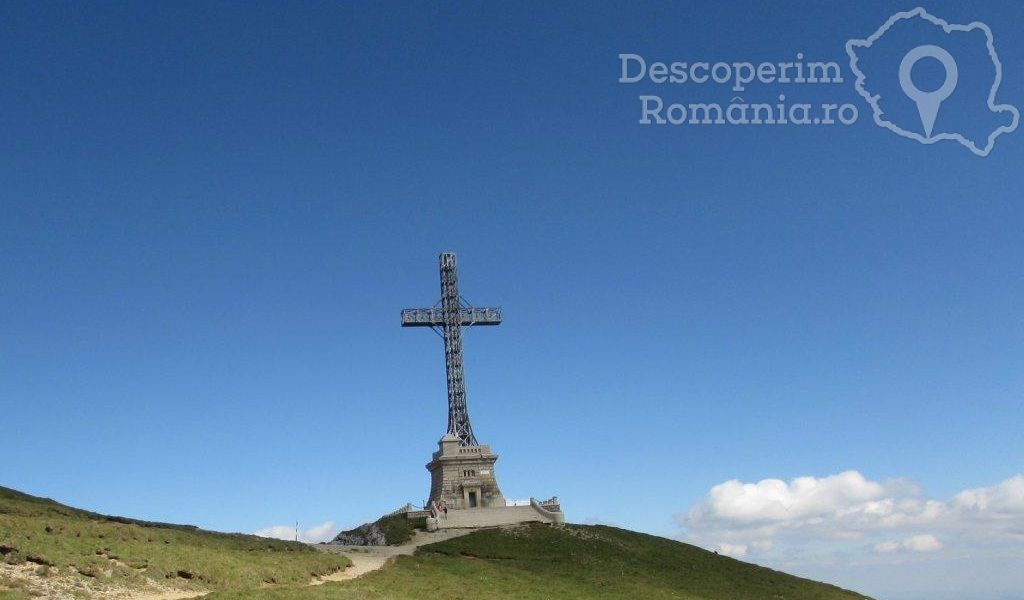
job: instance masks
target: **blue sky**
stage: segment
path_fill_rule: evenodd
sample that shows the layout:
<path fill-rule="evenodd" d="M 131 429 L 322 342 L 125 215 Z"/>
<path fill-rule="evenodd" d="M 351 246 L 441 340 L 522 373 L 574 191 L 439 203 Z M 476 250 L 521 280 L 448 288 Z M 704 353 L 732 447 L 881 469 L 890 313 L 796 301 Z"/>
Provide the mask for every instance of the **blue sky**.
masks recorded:
<path fill-rule="evenodd" d="M 851 79 L 845 41 L 868 36 L 904 4 L 790 2 L 765 13 L 757 3 L 471 6 L 305 3 L 58 4 L 6 3 L 0 9 L 0 393 L 4 447 L 0 484 L 103 512 L 240 532 L 282 525 L 349 527 L 428 493 L 426 463 L 446 425 L 443 352 L 436 335 L 399 328 L 398 310 L 437 301 L 437 253 L 458 252 L 463 295 L 475 303 L 504 307 L 505 323 L 466 336 L 468 400 L 476 434 L 499 453 L 499 481 L 509 498 L 560 496 L 571 521 L 601 521 L 730 550 L 742 558 L 854 587 L 887 600 L 1021 598 L 1023 493 L 1020 489 L 1024 377 L 1022 133 L 1005 134 L 984 159 L 951 140 L 927 146 L 877 127 Z M 730 101 L 736 94 L 722 86 L 618 84 L 620 52 L 666 61 L 788 61 L 798 54 L 843 66 L 843 85 L 750 87 L 744 100 L 854 103 L 860 118 L 850 126 L 641 126 L 638 94 L 660 94 L 667 102 Z M 950 23 L 987 22 L 1004 68 L 999 101 L 1024 105 L 1024 7 L 1014 2 L 948 3 L 924 6 Z M 900 506 L 902 521 L 843 523 L 837 514 Z M 772 516 L 779 504 L 827 526 Z"/>

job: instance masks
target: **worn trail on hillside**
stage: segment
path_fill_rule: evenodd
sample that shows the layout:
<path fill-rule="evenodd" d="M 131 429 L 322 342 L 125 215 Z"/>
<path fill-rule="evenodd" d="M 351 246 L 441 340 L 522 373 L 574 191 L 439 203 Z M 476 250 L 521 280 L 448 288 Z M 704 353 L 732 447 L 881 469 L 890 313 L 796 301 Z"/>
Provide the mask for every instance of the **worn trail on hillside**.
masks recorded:
<path fill-rule="evenodd" d="M 408 543 L 398 546 L 352 546 L 329 544 L 319 544 L 314 546 L 322 551 L 342 554 L 352 560 L 352 566 L 336 573 L 315 579 L 311 584 L 319 585 L 329 581 L 345 581 L 357 578 L 382 568 L 399 555 L 412 555 L 418 547 L 462 536 L 478 530 L 476 529 L 454 529 L 434 532 L 417 531 Z"/>

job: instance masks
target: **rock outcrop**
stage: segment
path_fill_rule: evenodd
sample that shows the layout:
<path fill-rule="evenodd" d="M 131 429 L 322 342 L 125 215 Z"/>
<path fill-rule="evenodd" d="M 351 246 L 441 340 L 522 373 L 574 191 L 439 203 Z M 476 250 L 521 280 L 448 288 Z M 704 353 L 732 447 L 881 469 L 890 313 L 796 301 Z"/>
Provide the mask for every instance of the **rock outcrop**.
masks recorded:
<path fill-rule="evenodd" d="M 383 546 L 387 544 L 385 533 L 379 522 L 375 522 L 362 525 L 352 530 L 340 532 L 330 543 L 335 544 L 357 546 Z"/>

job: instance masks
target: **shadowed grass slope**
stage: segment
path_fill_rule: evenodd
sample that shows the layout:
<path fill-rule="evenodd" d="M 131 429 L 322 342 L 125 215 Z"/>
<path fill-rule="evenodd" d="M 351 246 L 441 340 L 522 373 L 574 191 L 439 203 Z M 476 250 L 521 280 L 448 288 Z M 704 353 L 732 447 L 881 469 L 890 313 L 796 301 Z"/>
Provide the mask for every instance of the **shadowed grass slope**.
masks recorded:
<path fill-rule="evenodd" d="M 332 573 L 350 564 L 346 557 L 319 552 L 302 543 L 272 540 L 249 535 L 208 532 L 189 526 L 162 524 L 101 515 L 68 507 L 48 499 L 31 496 L 0 486 L 0 559 L 9 565 L 30 564 L 40 565 L 39 573 L 45 576 L 74 576 L 93 583 L 101 582 L 120 587 L 141 587 L 147 578 L 183 589 L 251 589 L 267 583 L 308 583 L 312 576 Z"/>
<path fill-rule="evenodd" d="M 388 517 L 384 517 L 377 521 L 383 531 L 387 545 L 402 545 L 411 540 L 416 530 L 426 528 L 426 518 L 410 519 L 403 514 Z"/>
<path fill-rule="evenodd" d="M 414 557 L 400 556 L 392 566 L 353 581 L 303 589 L 285 586 L 242 593 L 216 593 L 209 600 L 229 600 L 245 598 L 283 599 L 449 600 L 453 599 L 524 600 L 564 600 L 641 598 L 645 600 L 865 600 L 862 595 L 721 556 L 693 546 L 662 538 L 608 527 L 571 525 L 563 527 L 535 526 L 504 530 L 486 530 L 421 548 Z"/>

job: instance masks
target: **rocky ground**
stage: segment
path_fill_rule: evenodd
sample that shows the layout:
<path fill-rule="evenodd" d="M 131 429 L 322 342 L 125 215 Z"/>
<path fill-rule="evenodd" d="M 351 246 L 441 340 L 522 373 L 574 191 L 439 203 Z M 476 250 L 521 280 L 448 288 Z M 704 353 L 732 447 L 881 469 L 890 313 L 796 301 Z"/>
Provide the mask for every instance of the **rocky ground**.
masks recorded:
<path fill-rule="evenodd" d="M 379 522 L 375 522 L 362 525 L 353 530 L 341 532 L 332 540 L 331 544 L 341 546 L 383 546 L 387 544 L 385 533 Z"/>
<path fill-rule="evenodd" d="M 21 591 L 28 597 L 41 597 L 56 600 L 91 598 L 110 600 L 178 600 L 202 596 L 205 592 L 181 590 L 150 579 L 146 582 L 148 587 L 141 589 L 134 588 L 130 589 L 112 584 L 80 577 L 76 572 L 62 572 L 54 567 L 41 567 L 32 563 L 13 565 L 0 563 L 0 594 L 4 591 Z"/>

